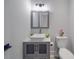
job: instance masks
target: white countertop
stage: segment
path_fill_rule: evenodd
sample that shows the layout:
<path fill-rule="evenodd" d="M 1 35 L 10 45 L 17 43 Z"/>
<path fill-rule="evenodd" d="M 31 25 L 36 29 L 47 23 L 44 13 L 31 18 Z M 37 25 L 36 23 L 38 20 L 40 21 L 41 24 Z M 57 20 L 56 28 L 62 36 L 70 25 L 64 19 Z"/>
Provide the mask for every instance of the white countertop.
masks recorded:
<path fill-rule="evenodd" d="M 38 38 L 42 39 L 45 38 L 45 34 L 32 34 L 34 35 L 30 36 L 30 38 L 34 38 L 35 40 L 35 38 L 40 39 Z"/>
<path fill-rule="evenodd" d="M 50 37 L 48 38 L 41 39 L 39 38 L 40 39 L 35 39 L 27 38 L 24 40 L 22 41 L 25 42 L 51 42 Z"/>

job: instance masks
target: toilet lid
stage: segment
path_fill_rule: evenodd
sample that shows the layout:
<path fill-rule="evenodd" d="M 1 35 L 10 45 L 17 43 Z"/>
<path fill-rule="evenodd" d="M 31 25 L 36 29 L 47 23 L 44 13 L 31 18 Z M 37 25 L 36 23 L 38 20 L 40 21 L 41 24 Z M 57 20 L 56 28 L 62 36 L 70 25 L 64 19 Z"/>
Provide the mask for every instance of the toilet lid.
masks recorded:
<path fill-rule="evenodd" d="M 60 48 L 59 53 L 60 59 L 74 59 L 74 57 L 72 53 L 68 50 L 65 48 Z"/>

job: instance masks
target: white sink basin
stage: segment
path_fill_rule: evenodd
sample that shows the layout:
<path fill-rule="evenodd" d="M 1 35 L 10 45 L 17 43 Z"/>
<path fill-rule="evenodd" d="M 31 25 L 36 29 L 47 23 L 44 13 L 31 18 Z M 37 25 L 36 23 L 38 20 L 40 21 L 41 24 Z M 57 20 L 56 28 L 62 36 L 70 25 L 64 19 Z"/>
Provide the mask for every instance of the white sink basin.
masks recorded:
<path fill-rule="evenodd" d="M 34 39 L 32 38 L 37 39 L 42 39 L 46 38 L 45 34 L 34 34 L 29 38 Z"/>

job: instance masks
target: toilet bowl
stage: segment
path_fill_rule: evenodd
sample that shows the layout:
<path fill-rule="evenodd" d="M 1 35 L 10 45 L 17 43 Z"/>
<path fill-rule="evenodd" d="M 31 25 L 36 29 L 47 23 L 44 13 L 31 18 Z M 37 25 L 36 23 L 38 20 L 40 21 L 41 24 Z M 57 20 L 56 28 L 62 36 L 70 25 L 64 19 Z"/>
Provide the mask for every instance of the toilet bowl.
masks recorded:
<path fill-rule="evenodd" d="M 60 48 L 59 51 L 59 55 L 60 59 L 74 59 L 74 56 L 73 55 L 68 49 L 64 48 Z"/>

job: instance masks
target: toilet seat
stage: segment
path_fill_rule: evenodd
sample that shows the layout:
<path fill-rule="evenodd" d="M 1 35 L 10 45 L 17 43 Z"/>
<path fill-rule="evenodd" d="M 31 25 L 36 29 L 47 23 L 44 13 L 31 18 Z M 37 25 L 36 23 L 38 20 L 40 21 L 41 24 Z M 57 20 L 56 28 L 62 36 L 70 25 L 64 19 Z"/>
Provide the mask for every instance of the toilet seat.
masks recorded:
<path fill-rule="evenodd" d="M 74 56 L 73 55 L 68 49 L 64 48 L 60 48 L 59 53 L 60 59 L 74 59 Z"/>

